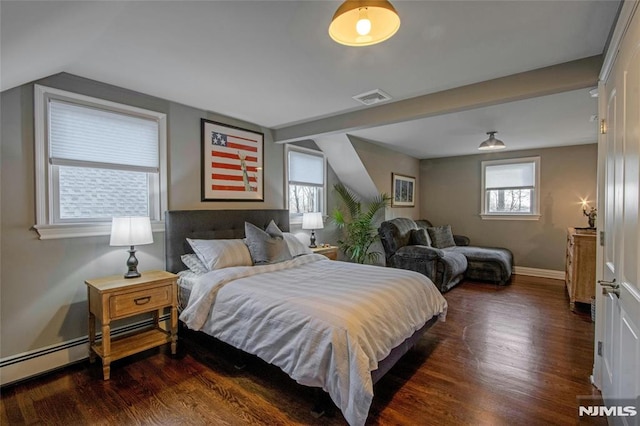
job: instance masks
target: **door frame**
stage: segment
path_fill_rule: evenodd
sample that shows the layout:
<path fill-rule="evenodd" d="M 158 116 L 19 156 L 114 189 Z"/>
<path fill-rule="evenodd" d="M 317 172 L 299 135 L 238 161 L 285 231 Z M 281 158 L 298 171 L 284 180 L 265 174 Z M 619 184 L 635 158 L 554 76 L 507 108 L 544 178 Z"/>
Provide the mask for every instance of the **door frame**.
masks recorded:
<path fill-rule="evenodd" d="M 612 36 L 604 58 L 603 65 L 599 76 L 598 89 L 598 112 L 599 122 L 602 123 L 602 117 L 606 117 L 608 100 L 605 90 L 605 83 L 608 79 L 618 56 L 620 46 L 630 24 L 634 13 L 640 4 L 640 0 L 623 0 Z M 598 206 L 597 227 L 599 231 L 597 236 L 596 259 L 596 280 L 604 279 L 604 245 L 603 237 L 605 204 L 604 193 L 607 154 L 606 145 L 606 132 L 598 125 L 597 202 Z M 593 371 L 590 378 L 593 385 L 602 390 L 602 358 L 599 352 L 599 343 L 604 341 L 604 316 L 598 313 L 603 312 L 604 298 L 597 283 L 593 283 L 596 288 L 596 316 L 594 338 Z"/>

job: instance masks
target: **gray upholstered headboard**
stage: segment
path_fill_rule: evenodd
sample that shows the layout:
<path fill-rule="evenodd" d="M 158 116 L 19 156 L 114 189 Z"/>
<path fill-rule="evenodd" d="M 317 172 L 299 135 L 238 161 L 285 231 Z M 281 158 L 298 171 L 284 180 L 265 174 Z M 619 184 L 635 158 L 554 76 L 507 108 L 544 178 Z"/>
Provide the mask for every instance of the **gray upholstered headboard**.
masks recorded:
<path fill-rule="evenodd" d="M 244 238 L 244 225 L 246 221 L 264 229 L 272 219 L 283 232 L 289 232 L 289 210 L 177 210 L 165 212 L 165 252 L 166 270 L 175 273 L 186 269 L 180 258 L 183 254 L 193 252 L 185 238 L 200 239 L 225 239 Z"/>

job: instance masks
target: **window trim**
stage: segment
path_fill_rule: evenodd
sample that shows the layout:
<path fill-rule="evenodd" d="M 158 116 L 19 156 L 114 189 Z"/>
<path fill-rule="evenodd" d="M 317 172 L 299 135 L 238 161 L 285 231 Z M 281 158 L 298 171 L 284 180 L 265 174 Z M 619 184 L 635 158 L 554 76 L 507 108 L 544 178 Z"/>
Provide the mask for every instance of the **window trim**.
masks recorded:
<path fill-rule="evenodd" d="M 321 151 L 289 144 L 286 144 L 284 152 L 285 174 L 285 205 L 287 210 L 289 210 L 289 186 L 290 182 L 289 177 L 289 152 L 294 151 L 322 157 L 323 161 L 323 183 L 322 187 L 323 191 L 322 199 L 322 214 L 325 218 L 327 214 L 327 162 L 326 155 Z M 290 224 L 302 224 L 302 219 L 294 218 L 291 217 L 291 213 L 289 213 L 290 220 Z"/>
<path fill-rule="evenodd" d="M 150 211 L 152 215 L 152 232 L 164 232 L 163 216 L 168 207 L 167 194 L 167 120 L 166 114 L 49 87 L 35 84 L 34 91 L 35 168 L 36 186 L 35 198 L 36 206 L 36 223 L 33 228 L 39 235 L 39 239 L 52 239 L 109 235 L 111 228 L 111 221 L 105 220 L 62 223 L 54 223 L 54 203 L 51 198 L 54 187 L 52 176 L 52 167 L 49 163 L 48 157 L 48 104 L 50 99 L 54 99 L 82 105 L 131 115 L 135 115 L 156 121 L 158 125 L 159 172 L 157 185 L 151 185 L 150 200 Z"/>
<path fill-rule="evenodd" d="M 537 221 L 541 217 L 540 210 L 540 156 L 525 157 L 506 159 L 481 161 L 481 196 L 480 217 L 484 220 L 510 220 Z M 533 204 L 533 213 L 511 213 L 507 214 L 501 213 L 490 213 L 486 212 L 486 193 L 487 191 L 485 187 L 486 169 L 489 166 L 509 164 L 529 163 L 534 162 L 535 176 L 534 196 L 532 200 Z"/>

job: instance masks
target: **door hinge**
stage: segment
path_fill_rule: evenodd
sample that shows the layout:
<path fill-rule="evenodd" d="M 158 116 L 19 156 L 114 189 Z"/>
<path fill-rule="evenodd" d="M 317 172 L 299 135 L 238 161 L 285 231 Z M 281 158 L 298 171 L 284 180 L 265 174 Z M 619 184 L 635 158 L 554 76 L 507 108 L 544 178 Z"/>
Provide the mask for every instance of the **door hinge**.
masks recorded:
<path fill-rule="evenodd" d="M 597 344 L 597 354 L 598 356 L 602 356 L 603 354 L 603 346 L 602 341 L 598 341 Z"/>
<path fill-rule="evenodd" d="M 604 246 L 605 231 L 601 231 L 599 232 L 599 236 L 600 242 L 599 240 L 600 246 Z"/>
<path fill-rule="evenodd" d="M 600 134 L 606 134 L 607 132 L 607 124 L 605 119 L 601 119 L 600 124 Z"/>

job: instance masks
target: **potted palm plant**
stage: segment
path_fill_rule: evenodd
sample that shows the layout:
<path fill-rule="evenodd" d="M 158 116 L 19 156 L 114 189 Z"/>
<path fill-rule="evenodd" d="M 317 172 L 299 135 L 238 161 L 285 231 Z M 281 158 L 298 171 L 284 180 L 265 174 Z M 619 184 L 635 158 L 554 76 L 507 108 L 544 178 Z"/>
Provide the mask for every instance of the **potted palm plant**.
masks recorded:
<path fill-rule="evenodd" d="M 334 222 L 344 233 L 344 238 L 338 241 L 338 245 L 350 259 L 358 263 L 373 263 L 378 257 L 380 253 L 376 251 L 370 251 L 372 244 L 379 238 L 374 225 L 374 219 L 377 213 L 389 204 L 390 198 L 387 194 L 382 193 L 368 204 L 366 207 L 363 207 L 359 197 L 342 184 L 335 184 L 334 189 L 342 203 L 342 208 L 336 208 L 331 216 Z"/>

